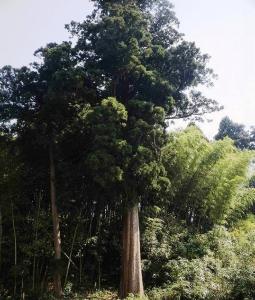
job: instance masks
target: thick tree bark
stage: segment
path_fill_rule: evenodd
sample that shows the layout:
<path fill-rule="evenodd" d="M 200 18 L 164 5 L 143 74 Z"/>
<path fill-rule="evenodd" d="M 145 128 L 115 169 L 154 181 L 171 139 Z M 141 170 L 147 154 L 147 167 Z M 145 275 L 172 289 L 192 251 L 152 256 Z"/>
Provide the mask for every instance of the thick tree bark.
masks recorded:
<path fill-rule="evenodd" d="M 61 259 L 61 244 L 60 229 L 58 212 L 56 202 L 56 188 L 55 184 L 56 180 L 55 171 L 55 165 L 52 145 L 51 144 L 49 148 L 50 170 L 50 194 L 52 211 L 53 231 L 53 235 L 54 245 L 55 257 L 54 255 L 56 266 L 55 264 L 54 277 L 54 290 L 56 297 L 61 298 L 63 294 L 62 289 L 61 280 L 61 276 L 59 268 L 60 263 Z"/>
<path fill-rule="evenodd" d="M 122 274 L 120 292 L 120 296 L 122 299 L 127 298 L 128 294 L 132 294 L 140 296 L 144 296 L 144 290 L 143 285 L 141 264 L 140 241 L 139 221 L 138 204 L 127 210 L 124 216 L 123 221 L 123 228 L 122 263 Z"/>

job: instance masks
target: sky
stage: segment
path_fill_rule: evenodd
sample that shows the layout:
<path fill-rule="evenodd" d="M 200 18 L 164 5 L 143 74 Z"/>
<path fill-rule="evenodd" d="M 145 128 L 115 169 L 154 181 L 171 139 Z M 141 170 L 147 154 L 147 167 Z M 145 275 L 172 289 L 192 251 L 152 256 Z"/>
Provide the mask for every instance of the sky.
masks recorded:
<path fill-rule="evenodd" d="M 212 138 L 217 132 L 220 120 L 227 115 L 236 122 L 242 123 L 248 126 L 255 125 L 255 0 L 172 0 L 176 14 L 180 22 L 180 31 L 184 33 L 187 40 L 194 41 L 203 53 L 207 53 L 211 56 L 210 65 L 218 76 L 213 88 L 203 88 L 204 94 L 208 97 L 216 100 L 225 107 L 223 111 L 211 114 L 205 118 L 213 121 L 198 124 L 208 137 Z M 50 42 L 60 42 L 68 39 L 69 35 L 64 28 L 64 24 L 68 24 L 71 20 L 80 21 L 92 10 L 92 3 L 87 0 L 0 0 L 0 67 L 7 65 L 18 67 L 28 64 L 33 61 L 33 55 L 34 51 Z M 175 126 L 184 126 L 181 122 Z"/>
<path fill-rule="evenodd" d="M 202 52 L 207 53 L 211 56 L 210 65 L 218 76 L 213 88 L 203 90 L 207 96 L 216 100 L 225 107 L 223 111 L 208 115 L 208 119 L 213 119 L 214 122 L 199 124 L 208 137 L 212 138 L 216 134 L 220 120 L 227 115 L 234 121 L 250 126 L 255 125 L 255 0 L 173 0 L 172 2 L 175 6 L 176 14 L 180 22 L 180 31 L 185 33 L 187 39 L 195 42 Z"/>

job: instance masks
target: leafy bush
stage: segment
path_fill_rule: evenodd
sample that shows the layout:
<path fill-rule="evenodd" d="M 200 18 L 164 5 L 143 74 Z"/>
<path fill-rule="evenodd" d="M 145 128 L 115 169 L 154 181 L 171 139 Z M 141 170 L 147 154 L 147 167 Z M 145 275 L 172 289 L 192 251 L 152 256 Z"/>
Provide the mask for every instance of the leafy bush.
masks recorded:
<path fill-rule="evenodd" d="M 204 234 L 188 232 L 185 228 L 177 223 L 173 218 L 171 222 L 163 224 L 163 221 L 158 218 L 154 220 L 148 220 L 150 224 L 145 231 L 144 236 L 145 254 L 148 256 L 144 263 L 144 269 L 145 279 L 154 283 L 150 286 L 155 286 L 148 293 L 149 299 L 184 299 L 182 300 L 195 299 L 201 300 L 208 299 L 216 300 L 233 299 L 255 299 L 255 269 L 254 265 L 255 253 L 255 221 L 253 216 L 249 216 L 248 218 L 236 224 L 234 228 L 227 228 L 223 226 L 216 226 L 210 231 Z"/>

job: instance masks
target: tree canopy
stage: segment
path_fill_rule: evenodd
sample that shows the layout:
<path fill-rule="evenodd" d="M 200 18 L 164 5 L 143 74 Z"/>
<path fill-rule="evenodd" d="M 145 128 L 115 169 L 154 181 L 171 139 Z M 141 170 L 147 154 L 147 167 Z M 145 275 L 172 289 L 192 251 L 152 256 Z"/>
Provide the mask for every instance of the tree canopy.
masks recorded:
<path fill-rule="evenodd" d="M 237 147 L 241 149 L 255 149 L 254 146 L 254 130 L 253 126 L 250 130 L 247 130 L 243 124 L 236 123 L 232 121 L 229 117 L 224 117 L 221 121 L 219 127 L 218 133 L 216 134 L 215 139 L 218 140 L 222 139 L 227 136 L 233 140 L 236 146 Z"/>

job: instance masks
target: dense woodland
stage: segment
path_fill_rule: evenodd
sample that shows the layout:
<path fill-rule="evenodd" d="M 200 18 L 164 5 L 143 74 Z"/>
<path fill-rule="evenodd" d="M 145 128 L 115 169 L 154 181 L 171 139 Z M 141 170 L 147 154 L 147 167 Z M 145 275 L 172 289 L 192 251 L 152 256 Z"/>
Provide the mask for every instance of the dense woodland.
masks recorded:
<path fill-rule="evenodd" d="M 7 299 L 126 299 L 185 300 L 255 299 L 255 151 L 255 128 L 249 130 L 226 117 L 222 121 L 214 141 L 209 141 L 196 124 L 206 114 L 223 109 L 216 101 L 205 97 L 198 88 L 213 85 L 215 74 L 208 66 L 209 56 L 202 53 L 195 43 L 186 41 L 184 35 L 178 31 L 178 22 L 171 4 L 166 0 L 94 0 L 94 11 L 80 23 L 72 22 L 66 26 L 72 39 L 61 44 L 51 43 L 35 52 L 35 62 L 21 68 L 5 66 L 0 71 L 0 299 Z M 172 130 L 172 122 L 177 119 L 190 119 L 190 123 L 185 130 Z"/>

